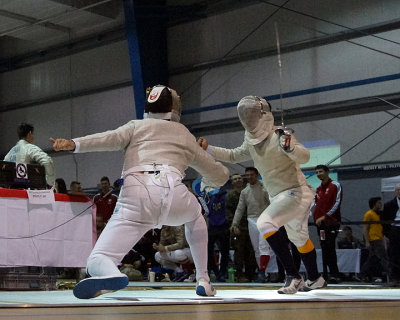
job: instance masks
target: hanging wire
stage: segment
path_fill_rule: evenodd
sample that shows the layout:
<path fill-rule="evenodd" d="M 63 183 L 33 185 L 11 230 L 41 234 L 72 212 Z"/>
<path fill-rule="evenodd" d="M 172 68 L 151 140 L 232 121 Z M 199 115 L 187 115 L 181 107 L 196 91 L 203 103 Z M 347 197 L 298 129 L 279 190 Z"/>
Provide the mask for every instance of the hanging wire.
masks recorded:
<path fill-rule="evenodd" d="M 400 42 L 382 37 L 383 36 L 378 36 L 374 34 L 372 34 L 353 28 L 334 22 L 318 17 L 293 9 L 287 8 L 284 4 L 280 6 L 265 0 L 260 0 L 260 2 L 276 7 L 280 7 L 278 8 L 281 9 L 295 13 L 304 16 L 320 21 L 333 25 L 349 30 L 353 31 L 365 36 L 369 36 L 383 40 L 389 42 L 399 45 L 400 45 Z"/>
<path fill-rule="evenodd" d="M 356 42 L 351 40 L 342 40 L 344 41 L 357 46 L 380 53 L 386 55 L 393 57 L 397 59 L 400 59 L 400 56 L 384 51 L 378 49 L 362 44 Z M 324 32 L 315 28 L 307 27 L 297 23 L 291 22 L 293 21 L 287 21 L 286 19 L 282 19 L 287 23 L 289 23 L 298 26 L 307 30 L 311 30 L 311 31 L 319 33 L 325 35 L 331 35 L 331 34 Z"/>
<path fill-rule="evenodd" d="M 332 159 L 328 162 L 325 164 L 328 166 L 338 159 L 340 158 L 352 150 L 360 144 L 366 140 L 377 132 L 384 127 L 393 120 L 397 118 L 398 115 L 395 115 L 390 119 L 366 136 L 345 151 L 340 154 Z"/>
<path fill-rule="evenodd" d="M 225 58 L 230 54 L 245 41 L 260 28 L 272 17 L 280 10 L 280 8 L 287 4 L 291 0 L 286 0 L 285 3 L 280 6 L 260 23 L 254 28 L 243 38 L 229 50 L 220 58 L 216 61 L 221 61 Z M 181 96 L 182 96 L 190 89 L 200 80 L 209 72 L 213 69 L 209 68 L 198 77 L 187 87 L 181 92 Z"/>
<path fill-rule="evenodd" d="M 385 111 L 393 116 L 391 118 L 379 127 L 366 136 L 360 140 L 355 144 L 337 156 L 336 156 L 326 163 L 326 166 L 328 166 L 338 159 L 345 155 L 346 154 L 364 141 L 373 135 L 393 120 L 397 118 L 398 119 L 400 119 L 400 113 L 398 114 L 393 114 L 389 112 Z M 400 106 L 399 106 L 379 97 L 369 97 L 369 99 L 377 99 L 382 101 L 390 105 L 400 109 Z M 308 179 L 315 175 L 315 171 L 313 173 L 308 175 L 307 178 Z M 393 145 L 393 146 L 397 144 L 398 142 L 394 144 Z"/>
<path fill-rule="evenodd" d="M 50 20 L 56 20 L 64 16 L 81 11 L 82 11 L 101 5 L 114 0 L 103 0 L 83 7 L 65 11 L 49 16 L 46 17 L 37 21 L 20 26 L 7 30 L 4 31 L 0 33 L 0 37 L 20 31 L 31 27 L 37 25 L 43 24 L 47 22 L 50 22 Z"/>
<path fill-rule="evenodd" d="M 222 87 L 232 79 L 242 72 L 242 70 L 249 66 L 250 63 L 247 63 L 236 72 L 232 75 L 226 78 L 221 84 L 216 87 L 208 94 L 203 98 L 202 98 L 200 103 L 203 103 L 214 94 Z M 400 59 L 400 56 L 393 54 L 365 45 L 349 40 L 343 40 L 349 43 L 363 48 L 396 58 L 396 59 Z M 280 17 L 286 23 L 292 24 L 305 29 L 325 35 L 331 35 L 315 28 L 307 27 Z M 210 71 L 213 69 L 209 68 L 192 82 L 188 87 L 184 89 L 182 95 L 190 89 Z M 230 53 L 240 44 L 259 28 L 262 25 L 259 25 L 253 30 L 232 49 L 226 54 L 224 56 L 217 60 L 217 63 L 223 60 Z M 281 8 L 301 14 L 303 13 L 283 7 L 287 2 L 280 6 L 270 3 L 266 1 L 261 1 L 265 3 L 280 7 L 277 9 L 279 10 Z M 268 21 L 271 16 L 270 14 L 262 23 L 262 24 Z M 345 26 L 341 26 L 348 29 L 353 30 L 353 29 Z M 367 35 L 371 35 L 361 31 L 359 32 Z M 321 19 L 328 23 L 332 23 L 331 22 Z M 278 11 L 271 13 L 273 15 Z M 318 19 L 316 16 L 312 18 Z M 356 31 L 360 30 L 354 29 Z M 391 40 L 383 39 L 389 41 Z"/>

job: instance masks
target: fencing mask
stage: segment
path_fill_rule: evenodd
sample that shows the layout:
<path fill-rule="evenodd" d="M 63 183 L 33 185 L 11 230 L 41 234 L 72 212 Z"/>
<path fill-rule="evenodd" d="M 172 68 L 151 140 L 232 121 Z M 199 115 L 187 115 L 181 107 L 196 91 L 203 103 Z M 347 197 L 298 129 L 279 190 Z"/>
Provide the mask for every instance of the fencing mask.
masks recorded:
<path fill-rule="evenodd" d="M 272 129 L 274 124 L 274 120 L 273 116 L 271 112 L 269 103 L 265 99 L 255 96 L 246 96 L 239 101 L 237 108 L 238 114 L 240 121 L 245 129 L 245 140 L 252 145 L 255 145 L 261 142 L 268 137 Z"/>

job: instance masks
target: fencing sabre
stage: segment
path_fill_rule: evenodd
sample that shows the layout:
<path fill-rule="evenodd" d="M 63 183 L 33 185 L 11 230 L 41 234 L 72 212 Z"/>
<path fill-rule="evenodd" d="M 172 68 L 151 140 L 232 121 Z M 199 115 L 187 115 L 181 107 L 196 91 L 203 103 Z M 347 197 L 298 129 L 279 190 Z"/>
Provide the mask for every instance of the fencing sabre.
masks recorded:
<path fill-rule="evenodd" d="M 281 126 L 276 129 L 275 132 L 279 137 L 279 143 L 281 148 L 286 152 L 291 152 L 292 150 L 290 148 L 291 136 L 294 132 L 294 130 L 285 126 L 284 121 L 284 113 L 282 93 L 282 66 L 280 46 L 280 42 L 278 28 L 276 21 L 274 24 L 275 29 L 277 52 L 278 63 L 279 77 L 280 102 L 281 123 Z"/>

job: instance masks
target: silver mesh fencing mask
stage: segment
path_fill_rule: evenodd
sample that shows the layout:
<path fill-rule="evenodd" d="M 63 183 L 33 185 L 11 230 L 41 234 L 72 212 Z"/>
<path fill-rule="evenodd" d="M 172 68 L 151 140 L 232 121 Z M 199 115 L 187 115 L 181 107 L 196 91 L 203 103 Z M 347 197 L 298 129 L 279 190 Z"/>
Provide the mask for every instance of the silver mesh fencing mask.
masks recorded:
<path fill-rule="evenodd" d="M 264 99 L 256 96 L 246 96 L 239 101 L 237 108 L 239 119 L 246 131 L 245 136 L 246 141 L 252 145 L 256 145 L 266 139 L 271 132 L 274 124 L 274 119 L 272 114 L 270 111 L 270 106 L 268 102 Z"/>

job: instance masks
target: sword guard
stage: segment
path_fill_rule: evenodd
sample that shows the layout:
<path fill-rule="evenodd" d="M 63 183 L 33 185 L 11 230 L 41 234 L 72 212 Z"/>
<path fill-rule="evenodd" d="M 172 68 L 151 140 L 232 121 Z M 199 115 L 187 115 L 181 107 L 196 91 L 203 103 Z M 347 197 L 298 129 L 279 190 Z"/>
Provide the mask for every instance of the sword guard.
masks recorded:
<path fill-rule="evenodd" d="M 275 131 L 279 138 L 279 144 L 282 149 L 286 152 L 291 152 L 293 151 L 293 147 L 291 150 L 291 136 L 294 132 L 295 131 L 291 128 L 283 127 L 278 127 Z"/>

